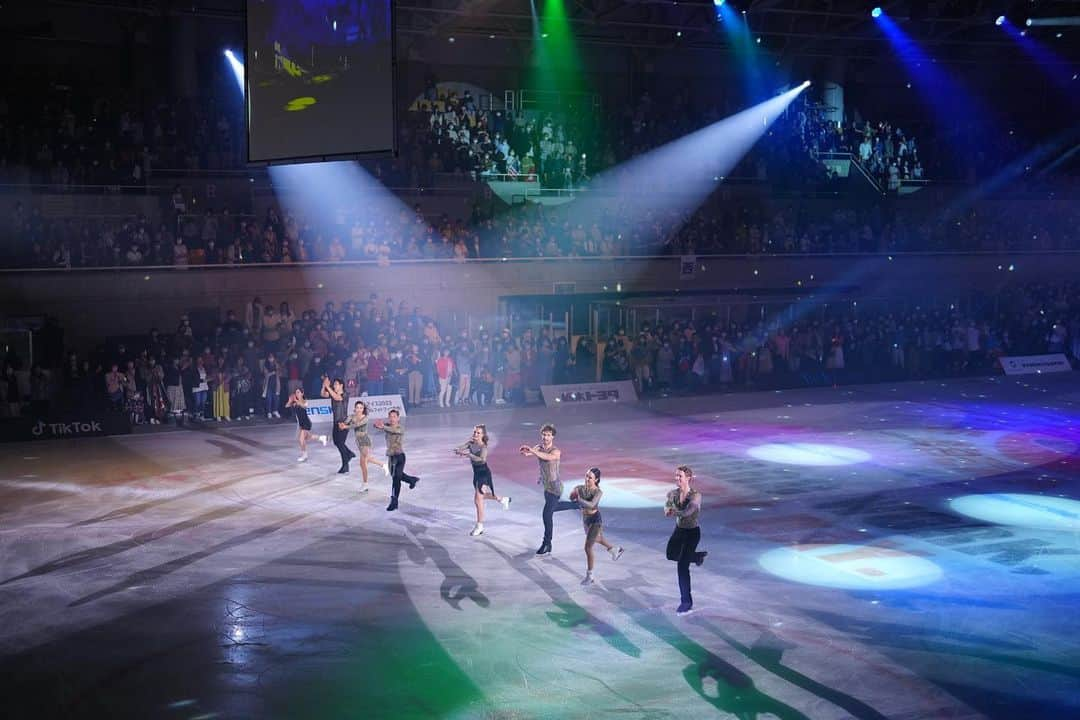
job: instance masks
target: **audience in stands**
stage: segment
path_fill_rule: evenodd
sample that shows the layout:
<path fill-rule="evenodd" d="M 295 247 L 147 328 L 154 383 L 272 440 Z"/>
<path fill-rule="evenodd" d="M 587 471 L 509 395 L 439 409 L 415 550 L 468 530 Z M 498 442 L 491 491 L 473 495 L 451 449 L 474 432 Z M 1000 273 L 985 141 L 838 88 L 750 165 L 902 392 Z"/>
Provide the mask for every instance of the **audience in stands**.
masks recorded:
<path fill-rule="evenodd" d="M 899 191 L 901 181 L 924 179 L 924 169 L 919 156 L 919 146 L 912 135 L 886 121 L 875 123 L 867 121 L 835 121 L 827 108 L 809 101 L 803 96 L 794 105 L 794 130 L 800 139 L 804 150 L 814 159 L 821 160 L 826 153 L 848 153 L 877 185 L 880 190 L 895 193 Z"/>
<path fill-rule="evenodd" d="M 196 327 L 188 316 L 181 316 L 175 332 L 112 340 L 87 358 L 71 352 L 61 366 L 47 372 L 38 366 L 20 387 L 21 360 L 11 351 L 4 360 L 2 389 L 7 416 L 18 415 L 24 402 L 42 402 L 127 413 L 133 423 L 278 419 L 286 396 L 298 386 L 317 398 L 323 375 L 343 379 L 350 394 L 400 394 L 408 408 L 426 404 L 444 407 L 535 402 L 541 385 L 628 379 L 644 393 L 763 389 L 997 373 L 1000 356 L 1064 352 L 1076 363 L 1080 357 L 1080 283 L 1008 287 L 995 296 L 973 295 L 961 304 L 917 304 L 904 300 L 830 303 L 827 309 L 772 306 L 767 314 L 740 320 L 737 312 L 698 312 L 699 321 L 671 320 L 644 324 L 632 334 L 619 328 L 595 342 L 589 335 L 570 340 L 546 327 L 448 330 L 403 301 L 371 295 L 367 301 L 348 300 L 294 313 L 286 302 L 277 306 L 256 296 L 239 312 L 227 310 L 218 322 Z"/>
<path fill-rule="evenodd" d="M 604 216 L 578 220 L 572 214 L 534 206 L 498 214 L 490 192 L 479 194 L 469 218 L 422 218 L 417 210 L 381 217 L 360 206 L 346 207 L 332 217 L 304 217 L 276 207 L 257 218 L 247 208 L 195 207 L 180 186 L 162 191 L 162 217 L 55 217 L 43 214 L 40 202 L 17 201 L 1 229 L 0 266 L 61 268 L 354 261 L 371 260 L 569 257 L 675 254 L 886 252 L 965 250 L 1075 249 L 1080 207 L 1065 192 L 974 203 L 961 213 L 951 206 L 916 207 L 895 203 L 859 207 L 842 198 L 838 206 L 824 208 L 809 201 L 734 201 L 721 186 L 694 214 L 658 213 L 643 222 L 625 223 L 623 210 L 635 202 L 631 193 Z M 547 188 L 576 188 L 595 174 L 729 114 L 733 109 L 703 102 L 682 88 L 655 99 L 648 91 L 619 110 L 603 135 L 592 107 L 581 113 L 486 110 L 469 92 L 441 97 L 432 80 L 418 111 L 405 113 L 401 157 L 370 164 L 371 170 L 386 186 L 428 187 L 438 172 L 458 172 L 474 177 L 538 177 Z M 158 167 L 218 168 L 235 166 L 242 145 L 236 135 L 242 130 L 237 104 L 134 101 L 119 97 L 78 96 L 60 84 L 44 82 L 38 96 L 0 103 L 0 174 L 13 183 L 147 183 Z M 850 151 L 883 188 L 895 190 L 901 180 L 921 177 L 922 142 L 890 123 L 835 123 L 803 96 L 784 114 L 733 174 L 768 181 L 772 186 L 828 181 L 821 154 L 837 150 Z"/>
<path fill-rule="evenodd" d="M 961 211 L 933 202 L 879 204 L 856 209 L 842 201 L 752 199 L 736 201 L 721 190 L 694 213 L 657 212 L 642 222 L 626 223 L 624 213 L 634 201 L 630 195 L 601 215 L 578 220 L 571 204 L 560 210 L 535 204 L 495 216 L 490 200 L 479 199 L 469 219 L 423 218 L 418 207 L 383 216 L 348 207 L 330 217 L 303 217 L 272 206 L 260 219 L 209 208 L 201 215 L 184 215 L 180 221 L 154 224 L 144 217 L 121 219 L 47 219 L 37 208 L 30 212 L 18 201 L 9 219 L 12 241 L 0 249 L 0 263 L 8 267 L 93 267 L 360 261 L 392 262 L 396 260 L 561 257 L 790 253 L 1067 250 L 1079 249 L 1074 228 L 1080 225 L 1080 204 L 1072 202 L 1069 191 L 1059 190 L 988 198 Z"/>
<path fill-rule="evenodd" d="M 455 92 L 439 92 L 431 81 L 417 111 L 426 121 L 414 122 L 409 137 L 414 145 L 414 163 L 426 162 L 428 179 L 436 172 L 453 172 L 465 174 L 475 180 L 495 178 L 537 181 L 544 187 L 558 189 L 578 187 L 589 178 L 589 153 L 593 146 L 584 144 L 585 126 L 595 124 L 595 112 L 520 110 L 479 109 L 470 91 L 466 89 L 459 98 Z"/>
<path fill-rule="evenodd" d="M 212 96 L 189 101 L 168 97 L 135 99 L 115 92 L 78 90 L 49 78 L 24 79 L 19 93 L 0 96 L 0 182 L 11 184 L 45 184 L 63 187 L 83 185 L 141 186 L 151 182 L 156 168 L 211 170 L 241 167 L 243 140 L 242 104 L 225 103 Z M 79 88 L 93 88 L 93 83 L 79 83 Z"/>

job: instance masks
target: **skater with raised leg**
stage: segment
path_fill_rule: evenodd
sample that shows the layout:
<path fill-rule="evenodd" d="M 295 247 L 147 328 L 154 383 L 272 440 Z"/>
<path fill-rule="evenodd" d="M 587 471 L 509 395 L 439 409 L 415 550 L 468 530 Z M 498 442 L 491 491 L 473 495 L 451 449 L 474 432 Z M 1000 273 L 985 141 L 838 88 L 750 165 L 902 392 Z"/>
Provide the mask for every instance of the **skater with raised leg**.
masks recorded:
<path fill-rule="evenodd" d="M 367 431 L 368 421 L 367 405 L 362 401 L 355 401 L 353 414 L 342 425 L 345 430 L 350 428 L 354 430 L 357 447 L 360 455 L 360 462 L 362 477 L 361 493 L 365 493 L 369 490 L 367 465 L 371 464 L 377 466 L 388 476 L 390 475 L 388 463 L 381 463 L 372 456 L 372 441 Z"/>
<path fill-rule="evenodd" d="M 304 462 L 308 459 L 307 446 L 308 440 L 314 438 L 326 446 L 328 439 L 326 435 L 316 435 L 312 433 L 312 424 L 307 412 L 307 405 L 302 388 L 297 388 L 288 399 L 286 407 L 294 413 L 298 426 L 298 441 L 301 453 L 296 462 Z"/>
<path fill-rule="evenodd" d="M 403 447 L 404 442 L 405 430 L 400 421 L 400 411 L 396 408 L 390 410 L 386 421 L 377 418 L 374 422 L 375 428 L 384 432 L 386 441 L 386 453 L 392 481 L 392 490 L 391 499 L 386 510 L 393 511 L 397 509 L 401 486 L 403 480 L 412 490 L 420 479 L 404 472 L 406 457 Z"/>
<path fill-rule="evenodd" d="M 699 519 L 702 496 L 692 485 L 694 472 L 687 466 L 683 465 L 676 468 L 675 477 L 677 487 L 668 493 L 665 505 L 665 515 L 676 519 L 676 525 L 666 547 L 667 559 L 677 563 L 677 571 L 680 594 L 680 604 L 677 609 L 677 614 L 682 615 L 690 613 L 693 609 L 693 602 L 691 590 L 690 562 L 700 566 L 704 561 L 707 552 L 697 550 L 701 535 L 699 524 Z"/>
<path fill-rule="evenodd" d="M 534 446 L 522 445 L 518 451 L 523 455 L 537 457 L 540 474 L 538 484 L 543 485 L 545 502 L 542 514 L 544 529 L 544 537 L 536 555 L 550 554 L 552 548 L 553 516 L 555 512 L 579 508 L 577 503 L 560 500 L 564 488 L 558 474 L 562 452 L 553 444 L 556 431 L 555 426 L 551 424 L 544 424 L 540 432 L 541 442 Z"/>
<path fill-rule="evenodd" d="M 474 502 L 476 509 L 476 523 L 469 535 L 475 537 L 484 533 L 484 501 L 489 500 L 494 500 L 500 503 L 504 509 L 509 509 L 511 498 L 507 496 L 500 497 L 495 494 L 491 471 L 487 463 L 488 447 L 489 438 L 484 424 L 475 425 L 472 437 L 466 443 L 454 449 L 455 454 L 469 458 L 473 471 Z"/>
<path fill-rule="evenodd" d="M 595 467 L 586 472 L 585 484 L 575 487 L 570 494 L 570 500 L 578 503 L 582 511 L 582 518 L 586 537 L 584 547 L 587 565 L 587 572 L 581 583 L 584 587 L 594 583 L 594 545 L 599 544 L 607 550 L 613 560 L 618 560 L 623 555 L 623 548 L 614 546 L 605 539 L 603 532 L 603 521 L 598 507 L 603 494 L 600 486 L 601 470 Z"/>

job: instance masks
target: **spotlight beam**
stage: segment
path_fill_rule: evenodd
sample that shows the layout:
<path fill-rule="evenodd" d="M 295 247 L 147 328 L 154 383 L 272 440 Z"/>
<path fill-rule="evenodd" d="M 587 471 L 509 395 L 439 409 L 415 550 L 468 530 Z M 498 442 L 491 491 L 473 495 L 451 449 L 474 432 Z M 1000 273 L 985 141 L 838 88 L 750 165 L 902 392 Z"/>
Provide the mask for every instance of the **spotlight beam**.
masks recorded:
<path fill-rule="evenodd" d="M 245 91 L 245 76 L 244 78 L 245 69 L 244 65 L 236 56 L 231 49 L 225 49 L 224 54 L 233 72 L 242 95 Z"/>
<path fill-rule="evenodd" d="M 365 217 L 380 221 L 398 218 L 402 211 L 412 212 L 410 208 L 355 161 L 333 161 L 269 166 L 269 172 L 277 199 L 281 206 L 298 218 L 305 219 L 318 226 L 342 211 L 360 213 Z M 328 243 L 332 237 L 323 237 Z M 292 253 L 298 248 L 291 248 Z"/>
<path fill-rule="evenodd" d="M 602 173 L 589 184 L 588 192 L 579 195 L 572 205 L 575 222 L 584 222 L 586 227 L 595 220 L 617 211 L 627 230 L 649 224 L 658 213 L 690 213 L 714 191 L 724 176 L 728 175 L 798 95 L 810 85 L 808 81 L 777 96 L 673 141 Z M 635 193 L 633 203 L 627 208 L 618 204 L 628 190 Z"/>
<path fill-rule="evenodd" d="M 1080 17 L 1050 17 L 1046 18 L 1028 18 L 1025 24 L 1028 26 L 1080 26 Z"/>
<path fill-rule="evenodd" d="M 882 13 L 874 22 L 893 48 L 895 56 L 923 101 L 942 126 L 951 126 L 958 114 L 980 119 L 982 125 L 995 134 L 1000 133 L 994 113 L 941 65 L 909 34 L 888 13 Z M 965 148 L 961 142 L 949 147 L 959 158 L 964 159 L 970 148 Z"/>
<path fill-rule="evenodd" d="M 1080 102 L 1076 94 L 1076 86 L 1072 78 L 1071 63 L 1046 45 L 1020 30 L 1006 20 L 1000 27 L 1014 41 L 1019 45 L 1021 50 L 1038 64 L 1039 68 L 1049 77 L 1061 92 L 1065 101 L 1075 108 Z"/>

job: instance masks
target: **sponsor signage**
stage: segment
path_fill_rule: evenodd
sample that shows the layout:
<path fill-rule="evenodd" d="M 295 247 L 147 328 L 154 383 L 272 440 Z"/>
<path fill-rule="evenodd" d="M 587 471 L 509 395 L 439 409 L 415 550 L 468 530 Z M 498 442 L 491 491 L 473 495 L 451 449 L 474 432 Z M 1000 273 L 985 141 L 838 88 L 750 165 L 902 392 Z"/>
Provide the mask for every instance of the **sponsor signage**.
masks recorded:
<path fill-rule="evenodd" d="M 70 439 L 84 437 L 99 437 L 111 435 L 128 434 L 132 431 L 127 414 L 83 415 L 73 415 L 63 416 L 33 416 L 16 418 L 0 422 L 0 441 L 13 442 L 36 440 Z"/>
<path fill-rule="evenodd" d="M 611 402 L 625 402 L 636 403 L 638 399 L 633 383 L 628 381 L 558 385 L 545 385 L 540 387 L 545 403 L 549 407 L 557 407 L 569 405 L 581 405 Z"/>
<path fill-rule="evenodd" d="M 1003 356 L 999 360 L 1006 375 L 1015 375 L 1038 374 L 1060 372 L 1070 372 L 1072 368 L 1068 360 L 1063 353 L 1026 356 Z"/>
<path fill-rule="evenodd" d="M 391 395 L 363 396 L 350 397 L 347 406 L 350 415 L 356 401 L 363 401 L 367 406 L 370 419 L 385 418 L 391 409 L 398 409 L 402 418 L 407 415 L 400 393 Z M 308 400 L 306 408 L 309 417 L 313 423 L 330 422 L 333 416 L 330 400 L 321 398 L 314 400 Z"/>

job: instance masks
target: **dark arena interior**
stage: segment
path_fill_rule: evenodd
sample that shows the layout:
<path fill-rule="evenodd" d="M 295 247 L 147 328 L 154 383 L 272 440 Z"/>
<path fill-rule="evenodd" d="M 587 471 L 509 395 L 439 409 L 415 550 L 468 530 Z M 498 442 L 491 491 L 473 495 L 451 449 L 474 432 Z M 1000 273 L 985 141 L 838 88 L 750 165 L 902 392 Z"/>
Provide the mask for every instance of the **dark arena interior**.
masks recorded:
<path fill-rule="evenodd" d="M 727 718 L 738 720 L 1059 720 L 1080 717 L 1080 2 L 1061 0 L 47 0 L 0 3 L 9 67 L 0 95 L 0 661 L 4 718 L 207 720 Z"/>

